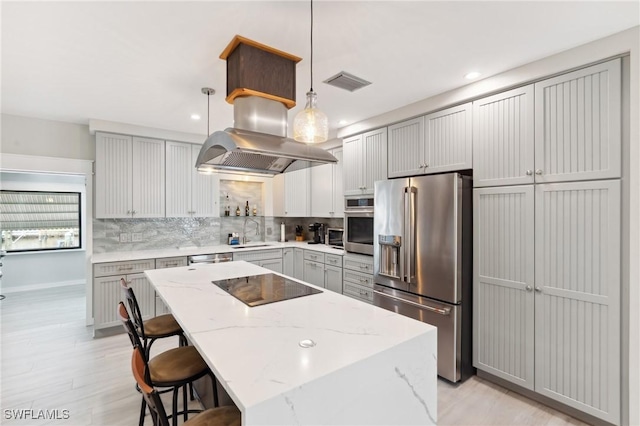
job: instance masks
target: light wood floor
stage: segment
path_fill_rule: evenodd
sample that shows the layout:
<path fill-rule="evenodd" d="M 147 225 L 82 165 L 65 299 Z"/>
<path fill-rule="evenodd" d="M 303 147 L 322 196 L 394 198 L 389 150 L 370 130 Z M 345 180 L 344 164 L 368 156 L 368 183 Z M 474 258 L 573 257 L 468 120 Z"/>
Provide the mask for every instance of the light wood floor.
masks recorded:
<path fill-rule="evenodd" d="M 0 301 L 1 328 L 0 423 L 8 425 L 52 424 L 77 425 L 137 425 L 141 397 L 134 389 L 130 366 L 131 346 L 125 334 L 94 339 L 92 329 L 84 325 L 85 293 L 80 285 L 46 290 L 9 294 L 5 300 Z M 461 385 L 455 386 L 443 381 L 438 382 L 439 404 L 437 411 L 440 425 L 583 425 L 579 421 L 474 376 Z M 7 420 L 6 409 L 69 410 L 69 420 Z M 154 344 L 153 354 L 177 345 L 177 339 L 165 339 Z"/>

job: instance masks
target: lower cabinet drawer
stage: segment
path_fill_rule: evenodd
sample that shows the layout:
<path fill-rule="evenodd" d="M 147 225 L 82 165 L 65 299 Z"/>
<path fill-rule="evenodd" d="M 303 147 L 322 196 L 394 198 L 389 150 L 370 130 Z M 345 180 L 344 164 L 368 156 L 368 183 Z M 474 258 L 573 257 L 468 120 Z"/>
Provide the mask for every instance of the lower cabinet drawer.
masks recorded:
<path fill-rule="evenodd" d="M 343 283 L 343 294 L 369 303 L 373 303 L 373 289 L 371 288 L 345 281 Z"/>
<path fill-rule="evenodd" d="M 373 288 L 373 276 L 369 274 L 362 273 L 346 269 L 344 269 L 344 280 L 345 284 L 348 282 L 366 287 Z"/>
<path fill-rule="evenodd" d="M 187 257 L 170 257 L 168 258 L 160 258 L 156 259 L 156 269 L 160 269 L 178 267 L 187 266 L 188 264 Z"/>

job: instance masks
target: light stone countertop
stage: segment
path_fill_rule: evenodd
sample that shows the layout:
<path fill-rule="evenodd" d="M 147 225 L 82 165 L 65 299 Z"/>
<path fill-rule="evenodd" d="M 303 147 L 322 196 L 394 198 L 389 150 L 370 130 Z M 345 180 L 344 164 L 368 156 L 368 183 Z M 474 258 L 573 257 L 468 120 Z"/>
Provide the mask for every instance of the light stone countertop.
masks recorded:
<path fill-rule="evenodd" d="M 382 425 L 435 424 L 437 419 L 437 347 L 435 327 L 321 288 L 322 293 L 250 308 L 212 283 L 216 280 L 273 272 L 243 261 L 215 264 L 198 264 L 184 267 L 145 271 L 146 276 L 242 412 L 242 425 L 336 424 L 355 425 Z M 304 339 L 311 339 L 317 344 L 314 348 L 302 348 L 298 343 Z"/>
<path fill-rule="evenodd" d="M 203 254 L 234 253 L 279 248 L 294 247 L 317 251 L 337 255 L 344 255 L 345 251 L 341 249 L 337 249 L 321 244 L 309 244 L 306 242 L 295 242 L 259 242 L 251 243 L 241 246 L 247 248 L 239 249 L 232 248 L 239 246 L 223 245 L 215 245 L 203 247 L 190 246 L 149 250 L 125 251 L 102 253 L 93 254 L 91 258 L 92 263 L 98 263 L 139 260 L 142 259 L 153 259 L 171 257 L 196 255 Z"/>

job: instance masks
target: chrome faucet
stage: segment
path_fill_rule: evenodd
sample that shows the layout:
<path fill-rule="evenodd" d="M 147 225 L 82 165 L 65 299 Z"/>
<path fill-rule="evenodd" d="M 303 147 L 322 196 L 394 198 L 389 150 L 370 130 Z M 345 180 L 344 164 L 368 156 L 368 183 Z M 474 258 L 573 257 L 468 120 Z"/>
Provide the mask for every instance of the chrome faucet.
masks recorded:
<path fill-rule="evenodd" d="M 256 230 L 255 235 L 260 236 L 261 236 L 260 223 L 257 221 L 246 216 L 243 224 L 242 235 L 242 244 L 247 244 L 245 243 L 252 241 L 246 238 L 246 231 L 247 221 L 250 221 L 256 224 Z"/>

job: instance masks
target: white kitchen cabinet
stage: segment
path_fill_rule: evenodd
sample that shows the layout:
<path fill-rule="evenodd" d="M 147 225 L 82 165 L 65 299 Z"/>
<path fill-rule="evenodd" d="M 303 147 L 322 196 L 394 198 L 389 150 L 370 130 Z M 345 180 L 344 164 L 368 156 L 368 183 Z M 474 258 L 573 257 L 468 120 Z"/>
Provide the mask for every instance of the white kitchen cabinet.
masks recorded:
<path fill-rule="evenodd" d="M 294 249 L 290 247 L 286 248 L 283 248 L 282 269 L 283 274 L 291 277 L 295 277 L 294 272 L 295 261 L 294 256 Z"/>
<path fill-rule="evenodd" d="M 534 389 L 534 191 L 533 184 L 520 186 L 484 188 L 474 189 L 473 260 L 473 365 L 477 368 L 531 390 Z"/>
<path fill-rule="evenodd" d="M 166 153 L 166 176 L 165 180 L 166 190 L 166 217 L 219 217 L 219 177 L 217 173 L 205 174 L 199 173 L 195 167 L 195 163 L 201 147 L 193 144 L 167 141 L 165 145 Z"/>
<path fill-rule="evenodd" d="M 430 114 L 425 116 L 425 127 L 426 149 L 424 155 L 424 174 L 464 170 L 472 168 L 473 149 L 472 144 L 472 103 L 467 103 Z"/>
<path fill-rule="evenodd" d="M 535 183 L 617 178 L 621 177 L 621 59 L 613 60 L 535 83 Z"/>
<path fill-rule="evenodd" d="M 320 287 L 324 287 L 325 280 L 324 273 L 324 269 L 325 265 L 320 262 L 309 260 L 304 260 L 303 265 L 303 281 L 316 285 Z"/>
<path fill-rule="evenodd" d="M 155 313 L 155 293 L 144 274 L 143 270 L 155 269 L 155 259 L 142 259 L 142 260 L 118 262 L 100 263 L 94 265 L 93 291 L 94 303 L 93 309 L 94 315 L 94 330 L 120 325 L 116 312 L 118 304 L 123 299 L 120 281 L 122 277 L 133 290 L 144 320 L 153 317 Z"/>
<path fill-rule="evenodd" d="M 374 194 L 374 181 L 387 180 L 387 129 L 386 127 L 348 138 L 343 141 L 343 174 L 344 196 L 357 195 Z"/>
<path fill-rule="evenodd" d="M 271 259 L 267 260 L 263 260 L 255 263 L 260 266 L 278 273 L 283 273 L 283 259 Z"/>
<path fill-rule="evenodd" d="M 155 269 L 161 269 L 188 266 L 188 261 L 187 257 L 183 256 L 178 257 L 160 258 L 155 260 Z M 155 316 L 157 316 L 170 313 L 170 311 L 156 292 L 155 303 Z"/>
<path fill-rule="evenodd" d="M 621 317 L 620 310 L 621 264 L 620 181 L 616 180 L 579 182 L 536 185 L 535 207 L 535 391 L 613 424 L 620 422 L 620 397 Z"/>
<path fill-rule="evenodd" d="M 337 267 L 328 265 L 324 265 L 324 281 L 323 285 L 326 289 L 342 294 L 342 285 L 343 279 L 342 275 L 343 271 L 342 268 Z"/>
<path fill-rule="evenodd" d="M 474 187 L 526 184 L 534 183 L 534 89 L 532 84 L 478 100 L 473 102 L 473 153 Z"/>
<path fill-rule="evenodd" d="M 347 296 L 369 303 L 373 303 L 373 257 L 371 256 L 348 253 L 343 257 L 343 288 L 342 293 Z"/>
<path fill-rule="evenodd" d="M 98 132 L 96 136 L 96 218 L 150 218 L 165 217 L 165 154 L 164 141 L 120 135 L 102 133 Z"/>
<path fill-rule="evenodd" d="M 620 182 L 616 180 L 591 181 L 474 189 L 474 293 L 473 358 L 476 367 L 608 422 L 619 424 L 620 370 L 620 286 Z"/>
<path fill-rule="evenodd" d="M 310 171 L 311 205 L 311 217 L 343 217 L 344 205 L 344 200 L 342 182 L 342 148 L 338 148 L 328 151 L 338 159 L 338 163 L 334 164 L 327 164 L 311 167 Z"/>
<path fill-rule="evenodd" d="M 418 175 L 472 169 L 472 103 L 467 103 L 393 125 L 388 127 L 388 177 L 414 176 Z"/>
<path fill-rule="evenodd" d="M 295 217 L 309 217 L 311 207 L 310 198 L 310 192 L 311 174 L 310 167 L 298 170 L 284 173 L 273 178 L 274 206 L 274 215 L 278 216 Z M 315 166 L 319 168 L 324 166 Z"/>
<path fill-rule="evenodd" d="M 259 250 L 255 250 L 240 252 L 233 252 L 233 261 L 243 260 L 274 271 L 274 272 L 283 273 L 283 249 L 270 249 Z"/>
<path fill-rule="evenodd" d="M 388 178 L 407 176 L 413 176 L 422 174 L 424 169 L 426 151 L 425 146 L 424 117 L 420 117 L 392 125 L 388 127 Z"/>
<path fill-rule="evenodd" d="M 304 250 L 300 248 L 294 248 L 294 278 L 302 280 L 304 279 Z"/>

